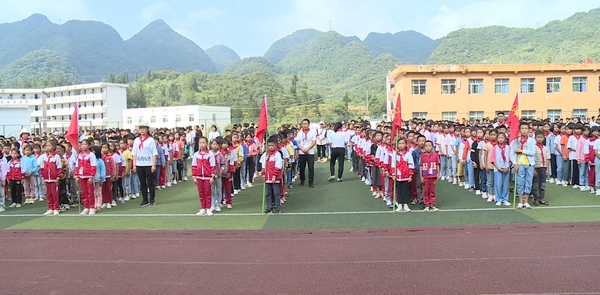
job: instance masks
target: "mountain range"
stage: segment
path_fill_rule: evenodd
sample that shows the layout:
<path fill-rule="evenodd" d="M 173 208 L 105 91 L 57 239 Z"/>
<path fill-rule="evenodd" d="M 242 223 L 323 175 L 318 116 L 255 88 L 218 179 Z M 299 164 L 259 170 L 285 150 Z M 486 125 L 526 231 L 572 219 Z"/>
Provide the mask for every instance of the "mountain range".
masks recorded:
<path fill-rule="evenodd" d="M 370 33 L 363 41 L 355 36 L 345 36 L 333 31 L 323 32 L 312 29 L 299 30 L 274 42 L 262 57 L 241 58 L 233 49 L 221 44 L 204 50 L 192 41 L 176 32 L 162 20 L 155 20 L 129 39 L 125 41 L 114 28 L 102 22 L 71 20 L 61 25 L 53 23 L 44 15 L 35 14 L 19 22 L 0 24 L 0 44 L 10 44 L 0 48 L 0 86 L 7 87 L 16 81 L 42 75 L 55 75 L 60 72 L 71 81 L 82 82 L 101 81 L 111 74 L 127 72 L 130 77 L 156 70 L 169 70 L 179 72 L 199 71 L 210 74 L 244 75 L 257 71 L 262 71 L 274 77 L 281 83 L 296 75 L 316 90 L 324 93 L 340 91 L 349 87 L 360 88 L 371 79 L 381 77 L 399 64 L 448 63 L 553 63 L 578 62 L 589 57 L 600 59 L 600 29 L 600 8 L 578 13 L 562 21 L 553 21 L 537 29 L 494 26 L 461 29 L 451 32 L 443 38 L 434 40 L 416 31 L 405 31 L 393 33 Z"/>

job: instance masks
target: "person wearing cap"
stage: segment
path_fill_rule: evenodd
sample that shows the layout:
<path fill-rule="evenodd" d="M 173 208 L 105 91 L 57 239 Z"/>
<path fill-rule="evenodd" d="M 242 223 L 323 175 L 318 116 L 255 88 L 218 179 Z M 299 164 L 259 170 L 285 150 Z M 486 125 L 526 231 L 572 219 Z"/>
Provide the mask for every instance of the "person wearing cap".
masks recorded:
<path fill-rule="evenodd" d="M 143 199 L 142 204 L 141 202 L 140 207 L 155 206 L 155 187 L 153 174 L 156 172 L 156 164 L 158 153 L 155 140 L 149 135 L 149 123 L 143 123 L 137 126 L 140 136 L 134 140 L 132 152 L 134 172 L 138 175 Z M 148 190 L 150 195 L 148 199 Z"/>
<path fill-rule="evenodd" d="M 18 140 L 20 153 L 22 154 L 23 152 L 22 148 L 24 143 L 33 141 L 29 138 L 30 136 L 30 134 L 28 130 L 24 128 L 25 129 L 22 129 Z"/>
<path fill-rule="evenodd" d="M 326 151 L 326 147 L 327 141 L 326 143 L 327 135 L 327 128 L 324 122 L 320 120 L 319 125 L 319 126 L 316 132 L 317 132 L 317 162 L 319 162 L 323 163 L 327 161 Z"/>

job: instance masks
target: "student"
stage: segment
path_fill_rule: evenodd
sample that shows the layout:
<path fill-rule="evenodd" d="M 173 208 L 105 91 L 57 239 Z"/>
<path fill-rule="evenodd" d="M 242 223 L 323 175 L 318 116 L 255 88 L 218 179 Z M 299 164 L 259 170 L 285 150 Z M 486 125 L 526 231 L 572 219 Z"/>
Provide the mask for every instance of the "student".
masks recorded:
<path fill-rule="evenodd" d="M 204 137 L 200 137 L 198 143 L 199 150 L 192 156 L 192 175 L 197 188 L 201 205 L 201 208 L 195 216 L 212 216 L 213 214 L 211 209 L 212 195 L 212 185 L 217 175 L 215 174 L 216 164 L 214 154 L 208 150 L 208 140 Z"/>
<path fill-rule="evenodd" d="M 316 140 L 317 138 L 317 162 L 325 163 L 327 160 L 326 152 L 327 136 L 327 129 L 325 124 L 323 121 L 319 122 L 319 126 L 316 131 L 317 135 Z"/>
<path fill-rule="evenodd" d="M 223 197 L 222 188 L 222 177 L 223 173 L 227 171 L 227 162 L 225 157 L 221 151 L 221 146 L 223 138 L 219 136 L 212 140 L 211 145 L 211 152 L 215 160 L 215 174 L 217 176 L 213 182 L 211 191 L 212 195 L 210 211 L 215 212 L 221 212 L 221 205 Z"/>
<path fill-rule="evenodd" d="M 555 185 L 565 185 L 565 180 L 567 175 L 563 174 L 563 160 L 564 154 L 563 156 L 564 151 L 562 143 L 563 136 L 566 132 L 566 127 L 562 124 L 556 125 L 558 129 L 558 133 L 555 138 L 554 144 L 555 148 L 556 162 L 556 174 Z"/>
<path fill-rule="evenodd" d="M 544 123 L 545 146 L 548 148 L 550 155 L 550 164 L 549 169 L 550 173 L 548 175 L 549 179 L 548 183 L 555 183 L 557 179 L 557 171 L 556 162 L 557 158 L 556 153 L 555 141 L 558 134 L 558 128 L 556 124 Z M 557 131 L 555 133 L 555 127 Z"/>
<path fill-rule="evenodd" d="M 178 141 L 175 140 L 175 136 L 171 134 L 171 135 L 168 136 L 168 143 L 171 148 L 172 152 L 171 176 L 172 182 L 171 180 L 172 185 L 175 185 L 182 181 L 178 181 L 178 164 L 181 160 L 181 154 L 182 154 L 180 150 Z"/>
<path fill-rule="evenodd" d="M 497 144 L 494 149 L 491 161 L 494 166 L 494 187 L 496 203 L 496 206 L 512 206 L 508 200 L 509 196 L 509 175 L 512 164 L 510 156 L 511 151 L 510 146 L 506 144 L 506 134 L 503 132 L 499 132 L 497 138 Z"/>
<path fill-rule="evenodd" d="M 380 170 L 375 164 L 375 159 L 376 153 L 378 148 L 381 143 L 383 135 L 381 131 L 374 131 L 372 138 L 372 142 L 369 148 L 369 155 L 371 182 L 372 191 L 375 198 L 383 198 L 382 192 L 381 177 Z"/>
<path fill-rule="evenodd" d="M 242 167 L 244 163 L 244 158 L 243 147 L 240 143 L 240 135 L 237 131 L 231 134 L 231 144 L 230 148 L 234 153 L 236 159 L 235 164 L 235 171 L 233 174 L 233 195 L 236 195 L 240 193 L 242 189 L 242 176 L 241 178 Z"/>
<path fill-rule="evenodd" d="M 535 160 L 535 140 L 528 135 L 530 129 L 528 124 L 522 121 L 519 125 L 520 136 L 515 139 L 510 145 L 511 153 L 511 160 L 514 164 L 515 162 L 514 169 L 517 176 L 517 193 L 519 196 L 519 204 L 517 205 L 517 209 L 523 209 L 521 208 L 532 209 L 528 202 L 530 193 L 531 195 L 531 190 L 533 179 Z"/>
<path fill-rule="evenodd" d="M 425 141 L 424 146 L 425 151 L 422 154 L 420 160 L 420 179 L 423 185 L 424 211 L 433 212 L 440 211 L 436 206 L 436 184 L 440 179 L 441 177 L 438 171 L 440 164 L 440 160 L 438 154 L 433 152 L 433 142 L 429 141 Z M 425 138 L 423 135 L 422 137 L 423 141 Z M 418 140 L 422 138 L 420 136 Z"/>
<path fill-rule="evenodd" d="M 37 160 L 38 160 L 32 153 L 32 149 L 30 146 L 22 147 L 23 153 L 21 160 L 24 170 L 26 174 L 24 180 L 23 178 L 23 183 L 25 200 L 24 204 L 34 204 L 35 190 L 35 178 L 34 174 L 39 174 Z"/>
<path fill-rule="evenodd" d="M 448 178 L 447 173 L 447 156 L 446 151 L 447 153 L 446 142 L 446 135 L 448 131 L 448 127 L 447 125 L 443 125 L 441 126 L 442 130 L 434 135 L 435 137 L 436 150 L 437 150 L 441 158 L 441 168 L 440 166 L 441 178 L 442 180 L 446 180 Z"/>
<path fill-rule="evenodd" d="M 595 140 L 592 148 L 593 150 L 593 159 L 595 170 L 595 179 L 594 184 L 596 188 L 596 192 L 595 194 L 596 196 L 600 196 L 600 140 L 596 139 L 598 140 Z M 594 133 L 598 134 L 598 128 Z M 599 126 L 593 126 L 596 128 Z"/>
<path fill-rule="evenodd" d="M 9 188 L 11 195 L 12 204 L 11 204 L 10 208 L 20 208 L 22 204 L 23 191 L 23 187 L 22 182 L 26 174 L 23 168 L 21 160 L 21 156 L 18 149 L 11 149 L 11 158 L 8 165 L 6 180 L 8 180 Z"/>
<path fill-rule="evenodd" d="M 59 203 L 59 207 L 60 213 L 70 209 L 71 201 L 69 198 L 68 193 L 69 166 L 69 164 L 65 154 L 65 147 L 61 145 L 56 145 L 56 152 L 59 157 L 61 161 L 61 165 L 62 175 L 57 182 Z"/>
<path fill-rule="evenodd" d="M 230 138 L 223 138 L 221 145 L 221 153 L 223 154 L 226 163 L 221 176 L 222 178 L 222 205 L 226 205 L 228 209 L 232 209 L 233 185 L 233 175 L 235 172 L 235 163 L 237 158 L 237 154 L 235 153 L 235 149 L 232 148 Z"/>
<path fill-rule="evenodd" d="M 57 182 L 62 178 L 63 174 L 61 157 L 56 154 L 56 143 L 52 140 L 47 142 L 46 141 L 45 149 L 46 153 L 40 156 L 39 163 L 40 174 L 44 180 L 46 188 L 48 205 L 48 210 L 42 215 L 46 216 L 55 215 L 53 216 L 59 215 L 59 200 Z"/>
<path fill-rule="evenodd" d="M 134 140 L 132 152 L 133 160 L 133 165 L 140 180 L 140 183 L 143 200 L 140 206 L 143 207 L 155 205 L 155 191 L 153 174 L 156 170 L 156 165 L 158 154 L 155 140 L 148 135 L 149 124 L 145 123 L 137 126 L 141 135 Z M 149 191 L 150 198 L 148 198 L 148 189 Z"/>
<path fill-rule="evenodd" d="M 38 167 L 38 171 L 34 171 L 33 176 L 34 176 L 35 186 L 35 200 L 42 202 L 44 200 L 46 192 L 45 191 L 45 185 L 42 178 L 39 173 L 39 169 Z M 35 144 L 33 148 L 33 153 L 37 160 L 42 154 L 42 149 L 40 145 L 36 144 Z"/>
<path fill-rule="evenodd" d="M 6 178 L 8 171 L 8 163 L 4 154 L 4 152 L 3 152 L 1 153 L 0 154 L 0 212 L 4 212 L 5 210 L 5 190 Z"/>
<path fill-rule="evenodd" d="M 412 212 L 408 205 L 410 201 L 410 194 L 411 190 L 410 185 L 414 172 L 414 164 L 412 156 L 408 152 L 405 138 L 398 139 L 398 151 L 394 153 L 392 160 L 392 169 L 396 184 L 396 201 L 398 205 L 396 212 Z"/>
<path fill-rule="evenodd" d="M 112 156 L 115 167 L 115 171 L 112 180 L 112 200 L 111 204 L 113 208 L 118 203 L 124 204 L 125 202 L 124 197 L 124 193 L 122 185 L 122 177 L 124 169 L 123 166 L 124 162 L 124 158 L 120 153 L 116 143 L 111 141 L 109 144 L 109 154 Z"/>
<path fill-rule="evenodd" d="M 255 172 L 255 161 L 258 154 L 258 146 L 254 143 L 252 134 L 249 131 L 245 136 L 245 143 L 247 147 L 247 157 L 245 161 L 246 164 L 245 167 L 246 168 L 244 172 L 246 181 L 246 187 L 252 188 L 252 185 Z"/>
<path fill-rule="evenodd" d="M 94 176 L 94 207 L 95 211 L 94 214 L 102 209 L 101 206 L 103 200 L 102 191 L 102 187 L 105 182 L 107 178 L 106 175 L 106 164 L 102 158 L 102 154 L 100 146 L 94 146 L 90 148 L 94 154 L 96 158 L 96 173 Z M 92 214 L 91 212 L 88 214 Z"/>
<path fill-rule="evenodd" d="M 472 143 L 470 151 L 471 151 L 471 159 L 473 167 L 473 175 L 475 194 L 478 195 L 482 195 L 481 186 L 481 180 L 480 175 L 482 163 L 481 162 L 481 143 L 483 140 L 484 135 L 484 131 L 480 128 L 476 128 L 472 130 L 473 135 Z"/>
<path fill-rule="evenodd" d="M 101 147 L 101 159 L 103 160 L 105 169 L 105 181 L 102 182 L 101 189 L 101 209 L 110 209 L 114 206 L 116 206 L 116 203 L 113 198 L 113 185 L 115 185 L 116 173 L 116 165 L 108 143 L 104 143 Z"/>
<path fill-rule="evenodd" d="M 488 141 L 484 147 L 484 160 L 483 162 L 485 166 L 486 179 L 487 191 L 487 202 L 490 203 L 495 200 L 494 179 L 494 166 L 491 161 L 497 141 L 498 131 L 492 128 L 489 133 Z"/>
<path fill-rule="evenodd" d="M 65 154 L 64 156 L 67 161 L 68 167 L 68 174 L 67 178 L 68 194 L 70 197 L 70 202 L 69 206 L 65 206 L 68 207 L 76 202 L 79 202 L 78 196 L 79 196 L 78 184 L 75 180 L 75 175 L 77 160 L 77 152 L 73 148 L 71 144 L 68 141 L 64 143 L 64 148 Z"/>
<path fill-rule="evenodd" d="M 274 136 L 271 136 L 267 141 L 267 152 L 262 155 L 260 160 L 262 164 L 261 176 L 262 176 L 266 183 L 266 208 L 264 213 L 267 214 L 273 212 L 278 215 L 281 209 L 280 194 L 280 183 L 282 179 L 283 159 L 281 155 L 277 150 L 277 143 L 278 139 Z"/>
<path fill-rule="evenodd" d="M 546 183 L 546 177 L 549 175 L 551 158 L 550 157 L 550 153 L 548 149 L 544 144 L 544 140 L 546 139 L 545 135 L 543 131 L 537 131 L 535 135 L 536 144 L 535 157 L 535 168 L 534 172 L 533 185 L 534 205 L 539 206 L 540 204 L 545 205 L 550 204 L 544 200 L 545 195 Z"/>
<path fill-rule="evenodd" d="M 160 142 L 160 136 L 156 136 L 157 161 L 155 166 L 156 170 L 153 174 L 154 181 L 155 185 L 155 190 L 161 190 L 162 185 L 165 185 L 165 189 L 166 187 L 166 181 L 164 176 L 162 172 L 165 170 L 166 164 L 167 164 L 166 159 L 163 148 L 159 142 Z"/>
<path fill-rule="evenodd" d="M 331 133 L 328 139 L 329 144 L 331 153 L 330 170 L 330 174 L 329 181 L 333 181 L 336 179 L 335 174 L 335 169 L 336 161 L 338 164 L 337 182 L 341 182 L 342 180 L 344 165 L 344 159 L 345 149 L 348 142 L 346 140 L 346 134 L 341 127 L 343 125 L 339 122 L 337 122 L 334 127 L 333 133 Z"/>
<path fill-rule="evenodd" d="M 570 138 L 573 133 L 573 125 L 567 124 L 565 129 L 565 133 L 561 135 L 561 139 L 560 143 L 562 150 L 562 157 L 563 161 L 562 166 L 562 172 L 564 180 L 563 184 L 564 188 L 570 185 L 573 184 L 573 181 L 571 173 L 572 172 L 570 159 L 571 157 L 571 151 L 569 148 L 569 142 Z M 573 159 L 575 159 L 575 151 L 573 151 Z M 573 149 L 575 149 L 577 145 L 573 145 Z M 576 142 L 576 140 L 573 141 Z"/>
<path fill-rule="evenodd" d="M 81 215 L 95 214 L 95 206 L 94 187 L 93 183 L 96 172 L 97 161 L 95 153 L 90 152 L 91 142 L 89 139 L 85 139 L 80 142 L 81 151 L 78 156 L 78 161 L 76 167 L 77 170 L 75 178 L 79 181 L 81 192 L 81 200 L 84 206 L 84 210 L 81 213 Z"/>
<path fill-rule="evenodd" d="M 589 137 L 584 148 L 585 152 L 585 160 L 588 165 L 588 181 L 590 188 L 590 193 L 595 194 L 597 189 L 595 178 L 596 180 L 595 166 L 594 157 L 595 159 L 594 151 L 594 147 L 593 149 L 595 143 L 598 138 L 599 132 L 600 131 L 598 125 L 591 128 Z"/>
<path fill-rule="evenodd" d="M 590 185 L 588 181 L 588 164 L 585 158 L 586 151 L 585 150 L 586 143 L 588 139 L 590 132 L 590 128 L 587 126 L 582 127 L 582 132 L 579 137 L 576 146 L 576 158 L 578 166 L 579 182 L 580 187 L 580 191 L 584 192 L 590 190 Z"/>
<path fill-rule="evenodd" d="M 316 143 L 316 132 L 310 129 L 310 120 L 304 119 L 302 122 L 302 130 L 298 134 L 296 138 L 299 148 L 299 156 L 298 161 L 300 177 L 300 186 L 304 185 L 306 178 L 306 166 L 308 166 L 308 181 L 309 187 L 314 188 L 314 147 Z"/>
<path fill-rule="evenodd" d="M 424 201 L 424 182 L 421 176 L 422 175 L 421 166 L 422 156 L 426 151 L 425 145 L 426 143 L 426 137 L 420 134 L 416 137 L 417 139 L 417 147 L 412 150 L 411 154 L 413 158 L 414 166 L 414 173 L 415 177 L 413 177 L 412 182 L 413 203 L 418 203 L 420 209 L 425 209 L 429 207 Z M 439 167 L 439 161 L 438 164 L 436 167 L 436 172 Z M 450 172 L 448 175 L 452 175 Z M 451 164 L 448 165 L 451 167 Z M 448 157 L 449 159 L 452 157 Z M 432 149 L 433 151 L 433 144 Z"/>

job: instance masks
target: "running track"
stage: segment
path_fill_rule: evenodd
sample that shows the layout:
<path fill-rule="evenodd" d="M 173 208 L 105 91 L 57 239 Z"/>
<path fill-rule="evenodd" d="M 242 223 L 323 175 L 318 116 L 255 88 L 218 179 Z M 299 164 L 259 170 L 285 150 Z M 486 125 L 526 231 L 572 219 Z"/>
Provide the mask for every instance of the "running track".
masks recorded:
<path fill-rule="evenodd" d="M 383 294 L 507 294 L 520 293 L 595 294 L 600 291 L 600 223 L 578 223 L 571 224 L 504 225 L 498 226 L 424 227 L 405 229 L 310 230 L 300 231 L 92 231 L 0 231 L 0 242 L 3 252 L 0 261 L 0 294 Z"/>

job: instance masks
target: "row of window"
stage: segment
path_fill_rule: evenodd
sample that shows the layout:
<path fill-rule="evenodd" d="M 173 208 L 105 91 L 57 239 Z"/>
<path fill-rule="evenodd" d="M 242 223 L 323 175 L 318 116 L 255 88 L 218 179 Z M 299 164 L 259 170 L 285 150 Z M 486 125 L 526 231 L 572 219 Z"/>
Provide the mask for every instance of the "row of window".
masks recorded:
<path fill-rule="evenodd" d="M 24 94 L 19 95 L 9 94 L 5 95 L 7 96 L 0 95 L 0 100 L 5 98 L 6 96 L 6 99 L 15 99 L 16 96 L 17 98 L 18 99 L 26 99 L 26 95 Z M 67 96 L 71 96 L 71 91 L 66 91 L 68 92 L 52 93 L 48 96 L 53 98 L 57 97 L 62 97 Z M 85 95 L 87 94 L 87 90 L 83 89 L 85 90 L 78 90 L 73 92 L 73 95 Z M 34 99 L 39 99 L 42 97 L 38 94 L 34 94 Z M 95 89 L 91 89 L 90 94 L 95 94 Z M 103 93 L 103 88 L 100 88 L 100 93 Z"/>
<path fill-rule="evenodd" d="M 170 120 L 171 115 L 163 115 L 162 118 L 162 123 L 169 123 L 171 119 Z M 175 118 L 174 119 L 176 123 L 182 122 L 181 114 L 175 114 Z M 195 115 L 193 114 L 189 114 L 188 117 L 188 122 L 195 122 Z M 151 115 L 153 116 L 150 116 L 150 124 L 157 123 L 155 115 Z M 126 118 L 127 124 L 133 124 L 133 117 L 129 116 Z M 137 124 L 145 122 L 144 117 L 145 116 L 139 116 L 137 122 L 138 120 Z M 216 122 L 216 114 L 212 114 L 212 118 L 213 122 Z"/>
<path fill-rule="evenodd" d="M 546 78 L 546 93 L 560 93 L 562 90 L 562 78 L 558 77 Z M 412 95 L 423 95 L 427 94 L 427 80 L 423 79 L 411 80 Z M 457 87 L 457 79 L 441 79 L 441 94 L 455 94 Z M 572 77 L 572 92 L 587 92 L 588 90 L 587 83 L 588 85 L 587 77 Z M 495 94 L 510 94 L 509 78 L 497 78 L 495 81 Z M 483 94 L 484 90 L 483 79 L 469 79 L 468 94 Z M 536 78 L 521 78 L 521 93 L 534 93 L 536 90 Z M 600 78 L 599 80 L 599 92 L 600 90 Z"/>
<path fill-rule="evenodd" d="M 98 114 L 80 114 L 79 116 L 79 120 L 87 120 L 104 119 L 104 115 L 105 114 L 102 113 Z M 60 121 L 69 122 L 72 118 L 71 114 L 66 116 L 51 116 L 47 117 L 47 120 L 51 120 L 55 121 L 60 120 Z M 39 122 L 41 117 L 35 117 L 35 122 Z"/>
<path fill-rule="evenodd" d="M 73 103 L 66 103 L 64 104 L 59 104 L 47 105 L 47 110 L 63 109 L 67 109 L 74 108 L 75 104 Z M 98 106 L 96 105 L 103 106 L 104 105 L 104 101 L 94 101 L 90 102 L 80 102 L 78 107 L 82 108 L 89 107 L 87 106 L 93 107 Z M 35 106 L 35 111 L 39 110 L 39 106 Z"/>
<path fill-rule="evenodd" d="M 544 117 L 548 118 L 552 121 L 562 117 L 562 110 L 558 110 L 548 110 Z M 469 120 L 480 120 L 485 118 L 483 111 L 469 111 Z M 522 110 L 521 113 L 521 118 L 526 119 L 535 119 L 537 118 L 535 110 Z M 578 118 L 587 117 L 588 111 L 587 109 L 574 109 L 571 115 L 574 118 Z M 442 112 L 442 120 L 449 121 L 455 121 L 457 118 L 457 112 Z M 412 118 L 427 119 L 428 112 L 413 112 L 412 114 Z M 502 111 L 508 116 L 509 111 Z M 496 112 L 497 113 L 501 111 Z"/>

